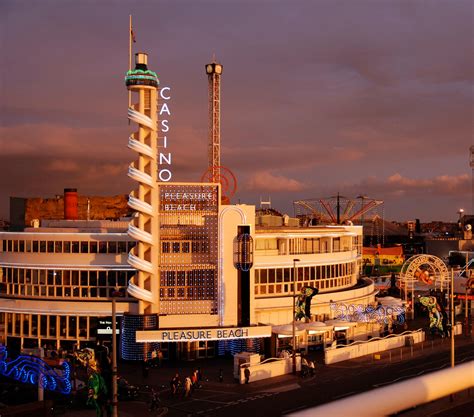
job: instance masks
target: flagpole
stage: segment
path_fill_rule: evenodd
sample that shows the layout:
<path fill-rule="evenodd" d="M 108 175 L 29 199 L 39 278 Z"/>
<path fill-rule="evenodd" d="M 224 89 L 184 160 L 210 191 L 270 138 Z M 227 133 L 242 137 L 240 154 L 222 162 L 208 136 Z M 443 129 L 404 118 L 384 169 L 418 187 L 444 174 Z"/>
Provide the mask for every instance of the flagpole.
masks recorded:
<path fill-rule="evenodd" d="M 129 15 L 129 72 L 132 68 L 132 15 Z M 128 106 L 130 109 L 131 105 L 131 92 L 129 89 L 128 94 Z"/>

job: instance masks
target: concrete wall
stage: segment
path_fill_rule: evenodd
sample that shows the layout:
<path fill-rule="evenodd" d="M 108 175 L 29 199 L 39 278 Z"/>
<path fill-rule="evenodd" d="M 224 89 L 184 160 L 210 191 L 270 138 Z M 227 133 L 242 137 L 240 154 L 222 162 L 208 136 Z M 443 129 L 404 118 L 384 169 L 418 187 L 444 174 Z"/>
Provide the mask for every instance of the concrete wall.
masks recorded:
<path fill-rule="evenodd" d="M 325 350 L 325 364 L 331 364 L 383 351 L 405 346 L 407 336 L 412 336 L 414 340 L 414 343 L 419 343 L 425 340 L 425 333 L 422 331 L 416 331 L 414 332 L 405 332 L 400 335 L 390 336 L 383 338 L 375 338 L 365 342 L 356 342 L 345 347 L 331 348 Z"/>
<path fill-rule="evenodd" d="M 272 358 L 257 365 L 249 366 L 250 374 L 249 383 L 251 383 L 260 380 L 271 378 L 287 374 L 292 373 L 293 365 L 292 356 L 288 358 Z M 241 365 L 240 371 L 239 384 L 245 384 L 245 367 Z M 301 369 L 301 356 L 297 355 L 296 358 L 296 369 L 298 373 Z"/>

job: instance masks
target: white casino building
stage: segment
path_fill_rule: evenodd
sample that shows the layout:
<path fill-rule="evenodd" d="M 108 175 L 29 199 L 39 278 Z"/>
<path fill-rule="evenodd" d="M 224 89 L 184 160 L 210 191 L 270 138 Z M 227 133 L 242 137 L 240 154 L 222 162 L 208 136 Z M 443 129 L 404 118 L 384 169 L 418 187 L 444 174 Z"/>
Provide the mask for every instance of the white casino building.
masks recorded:
<path fill-rule="evenodd" d="M 271 356 L 292 342 L 288 329 L 293 317 L 293 293 L 305 286 L 317 287 L 320 291 L 312 300 L 312 323 L 298 323 L 298 348 L 305 349 L 330 343 L 335 337 L 348 340 L 378 334 L 378 327 L 362 323 L 334 323 L 331 303 L 368 305 L 374 303 L 376 291 L 372 281 L 359 279 L 363 229 L 359 226 L 331 226 L 301 227 L 298 220 L 267 211 L 256 211 L 253 205 L 221 205 L 220 184 L 200 183 L 174 183 L 160 181 L 160 170 L 170 157 L 158 152 L 158 113 L 159 82 L 156 74 L 147 68 L 147 55 L 136 53 L 136 68 L 127 73 L 126 84 L 138 101 L 128 109 L 129 119 L 138 126 L 129 139 L 128 147 L 136 152 L 137 158 L 130 166 L 128 175 L 137 182 L 137 187 L 129 196 L 129 206 L 137 212 L 132 222 L 43 221 L 40 228 L 29 228 L 22 232 L 0 232 L 1 291 L 0 296 L 0 336 L 4 342 L 30 347 L 51 343 L 59 347 L 95 341 L 100 320 L 110 318 L 112 293 L 116 287 L 125 295 L 117 300 L 117 312 L 121 319 L 121 354 L 124 359 L 144 359 L 159 345 L 166 357 L 188 359 L 214 356 L 227 350 L 257 349 Z"/>

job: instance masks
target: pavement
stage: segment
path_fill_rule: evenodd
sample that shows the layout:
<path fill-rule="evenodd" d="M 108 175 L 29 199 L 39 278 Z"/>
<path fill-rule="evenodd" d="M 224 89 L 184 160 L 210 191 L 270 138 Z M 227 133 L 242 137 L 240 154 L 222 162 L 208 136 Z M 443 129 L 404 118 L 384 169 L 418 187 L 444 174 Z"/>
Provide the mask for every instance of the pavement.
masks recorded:
<path fill-rule="evenodd" d="M 311 354 L 309 358 L 316 359 L 316 376 L 304 379 L 300 376 L 288 375 L 241 385 L 233 381 L 233 358 L 218 358 L 198 360 L 191 362 L 163 363 L 162 367 L 149 370 L 149 376 L 144 379 L 141 364 L 129 363 L 119 363 L 119 374 L 124 375 L 131 384 L 140 386 L 140 394 L 136 401 L 124 401 L 119 403 L 119 416 L 123 417 L 174 416 L 178 417 L 201 416 L 240 416 L 262 414 L 266 416 L 281 415 L 330 401 L 442 368 L 450 365 L 450 339 L 436 338 L 414 346 L 395 349 L 380 353 L 380 359 L 376 359 L 374 354 L 327 366 L 322 364 L 321 353 Z M 470 410 L 474 410 L 472 393 L 455 395 L 454 402 L 444 399 L 398 414 L 404 417 L 461 417 L 474 415 Z M 177 371 L 182 380 L 199 367 L 203 372 L 202 388 L 196 390 L 190 398 L 183 398 L 182 394 L 172 397 L 169 388 L 169 382 Z M 456 363 L 474 359 L 474 337 L 456 336 Z M 159 389 L 162 406 L 158 411 L 152 412 L 148 411 L 148 404 L 150 397 L 147 385 Z M 64 415 L 74 417 L 92 417 L 96 415 L 94 410 L 68 410 Z M 223 369 L 224 381 L 219 383 L 219 369 Z"/>

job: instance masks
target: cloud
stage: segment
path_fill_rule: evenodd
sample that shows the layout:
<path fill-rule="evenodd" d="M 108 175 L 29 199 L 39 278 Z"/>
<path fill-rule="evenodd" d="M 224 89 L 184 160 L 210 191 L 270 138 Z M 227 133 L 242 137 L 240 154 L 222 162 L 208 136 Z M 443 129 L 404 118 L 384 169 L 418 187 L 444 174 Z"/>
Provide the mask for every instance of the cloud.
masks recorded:
<path fill-rule="evenodd" d="M 301 191 L 305 188 L 304 184 L 296 180 L 272 173 L 268 171 L 261 171 L 253 174 L 244 184 L 242 188 L 249 191 L 276 192 L 290 192 Z"/>

